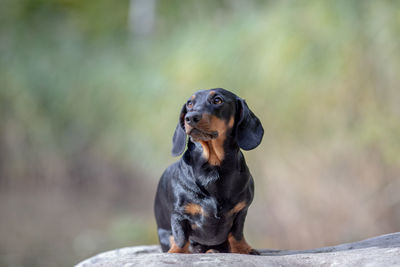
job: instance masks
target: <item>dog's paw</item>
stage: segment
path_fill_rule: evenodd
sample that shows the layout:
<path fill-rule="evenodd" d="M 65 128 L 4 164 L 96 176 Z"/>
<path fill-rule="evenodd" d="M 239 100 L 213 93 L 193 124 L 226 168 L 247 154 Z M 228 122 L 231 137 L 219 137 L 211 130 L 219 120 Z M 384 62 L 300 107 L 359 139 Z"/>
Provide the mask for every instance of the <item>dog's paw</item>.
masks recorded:
<path fill-rule="evenodd" d="M 251 249 L 249 252 L 250 255 L 261 255 L 260 252 L 255 249 Z"/>
<path fill-rule="evenodd" d="M 243 254 L 256 255 L 260 255 L 260 254 L 257 250 L 253 249 L 250 245 L 248 245 L 244 237 L 240 240 L 236 240 L 232 234 L 230 233 L 228 237 L 228 240 L 230 248 L 230 252 L 233 253 Z"/>
<path fill-rule="evenodd" d="M 220 253 L 218 250 L 214 249 L 210 249 L 205 252 L 207 253 Z"/>
<path fill-rule="evenodd" d="M 257 250 L 250 247 L 243 247 L 241 248 L 236 249 L 230 251 L 233 253 L 243 254 L 254 255 L 261 255 Z"/>
<path fill-rule="evenodd" d="M 175 243 L 174 238 L 173 236 L 170 236 L 170 250 L 169 248 L 168 253 L 190 253 L 189 248 L 189 242 L 185 242 L 187 243 L 182 247 L 180 247 Z"/>
<path fill-rule="evenodd" d="M 190 253 L 189 251 L 183 248 L 175 248 L 177 247 L 169 249 L 167 253 Z"/>

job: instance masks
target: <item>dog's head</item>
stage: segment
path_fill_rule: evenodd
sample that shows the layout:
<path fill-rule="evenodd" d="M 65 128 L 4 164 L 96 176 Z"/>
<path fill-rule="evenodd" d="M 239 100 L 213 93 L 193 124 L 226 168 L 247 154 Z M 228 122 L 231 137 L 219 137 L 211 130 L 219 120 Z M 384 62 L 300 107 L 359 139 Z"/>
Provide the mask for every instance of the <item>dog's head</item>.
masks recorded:
<path fill-rule="evenodd" d="M 253 149 L 259 145 L 263 137 L 264 131 L 260 121 L 248 107 L 245 100 L 226 90 L 221 88 L 215 88 L 217 89 L 203 90 L 198 91 L 189 98 L 182 108 L 173 138 L 172 156 L 178 156 L 183 153 L 186 145 L 186 136 L 189 135 L 193 142 L 204 141 L 221 138 L 227 138 L 227 133 L 242 149 L 247 150 Z"/>

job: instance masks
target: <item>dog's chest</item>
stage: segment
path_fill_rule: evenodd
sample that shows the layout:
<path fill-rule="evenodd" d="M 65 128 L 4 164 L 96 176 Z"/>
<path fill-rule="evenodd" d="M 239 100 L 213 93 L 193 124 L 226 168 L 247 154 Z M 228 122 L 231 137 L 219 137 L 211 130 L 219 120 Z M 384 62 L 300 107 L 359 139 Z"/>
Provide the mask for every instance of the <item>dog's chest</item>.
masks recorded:
<path fill-rule="evenodd" d="M 241 201 L 234 203 L 228 200 L 219 200 L 215 198 L 211 197 L 207 197 L 196 203 L 192 202 L 188 203 L 184 206 L 184 211 L 189 217 L 193 221 L 204 224 L 215 224 L 219 222 L 223 222 L 228 220 L 233 219 L 234 215 L 236 214 L 246 207 L 246 201 Z"/>
<path fill-rule="evenodd" d="M 223 243 L 226 239 L 229 232 L 232 227 L 234 219 L 239 212 L 247 206 L 244 201 L 239 202 L 236 204 L 225 201 L 221 201 L 211 198 L 205 198 L 207 199 L 202 199 L 201 204 L 190 203 L 185 206 L 185 212 L 187 216 L 191 231 L 190 236 L 191 239 L 201 244 L 215 245 Z"/>
<path fill-rule="evenodd" d="M 224 201 L 218 200 L 214 198 L 204 198 L 201 204 L 203 211 L 204 211 L 202 215 L 208 219 L 212 220 L 213 219 L 219 219 L 223 218 L 226 211 L 229 208 L 227 203 Z"/>
<path fill-rule="evenodd" d="M 201 227 L 223 225 L 232 223 L 236 214 L 248 206 L 249 192 L 249 188 L 247 185 L 248 178 L 240 176 L 244 175 L 234 171 L 230 172 L 218 173 L 215 169 L 214 172 L 208 172 L 206 177 L 215 177 L 214 181 L 207 181 L 207 183 L 197 182 L 197 192 L 186 198 L 184 202 L 184 212 L 191 223 Z M 196 179 L 199 181 L 203 181 L 206 179 Z"/>

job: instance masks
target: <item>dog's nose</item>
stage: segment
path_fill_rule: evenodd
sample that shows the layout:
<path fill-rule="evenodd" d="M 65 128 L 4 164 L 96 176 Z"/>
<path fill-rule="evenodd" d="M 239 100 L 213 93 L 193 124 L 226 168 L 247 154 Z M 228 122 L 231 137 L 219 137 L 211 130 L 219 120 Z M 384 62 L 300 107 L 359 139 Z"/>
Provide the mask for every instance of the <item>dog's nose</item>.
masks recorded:
<path fill-rule="evenodd" d="M 192 113 L 188 113 L 185 117 L 185 121 L 190 125 L 194 125 L 198 123 L 201 119 L 202 118 L 202 114 L 197 112 L 190 112 Z"/>

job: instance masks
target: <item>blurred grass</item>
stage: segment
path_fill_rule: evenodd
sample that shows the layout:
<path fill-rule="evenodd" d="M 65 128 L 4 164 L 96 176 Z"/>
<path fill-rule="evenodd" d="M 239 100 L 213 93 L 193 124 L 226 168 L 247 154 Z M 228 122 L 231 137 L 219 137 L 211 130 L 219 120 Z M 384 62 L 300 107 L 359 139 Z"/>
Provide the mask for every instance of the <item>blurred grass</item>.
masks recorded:
<path fill-rule="evenodd" d="M 0 4 L 0 190 L 7 193 L 42 188 L 60 188 L 68 194 L 75 191 L 92 196 L 102 192 L 105 200 L 116 205 L 97 210 L 103 215 L 106 226 L 93 224 L 94 231 L 104 231 L 104 246 L 95 246 L 96 239 L 74 230 L 77 237 L 75 244 L 89 244 L 82 255 L 75 251 L 69 263 L 105 249 L 121 246 L 155 242 L 154 235 L 150 234 L 151 204 L 157 180 L 163 169 L 174 160 L 170 155 L 170 142 L 182 103 L 197 89 L 222 87 L 233 91 L 245 99 L 262 121 L 266 131 L 263 145 L 254 152 L 247 152 L 248 162 L 259 186 L 253 214 L 249 214 L 249 225 L 256 225 L 266 233 L 264 238 L 248 229 L 258 246 L 297 248 L 321 245 L 397 229 L 400 222 L 399 201 L 388 188 L 396 188 L 400 163 L 400 37 L 400 3 L 392 1 L 266 1 L 217 1 L 157 2 L 155 26 L 149 35 L 132 34 L 127 25 L 129 2 L 59 0 L 55 1 L 4 0 Z M 367 198 L 378 199 L 364 209 L 359 207 L 362 227 L 347 225 L 354 233 L 340 229 L 329 235 L 323 206 L 313 206 L 313 202 L 331 195 L 330 189 L 335 185 L 341 190 L 343 202 L 325 201 L 326 206 L 337 204 L 338 219 L 352 216 L 344 202 L 361 203 Z M 21 244 L 0 242 L 0 253 L 6 256 Z M 316 225 L 294 212 L 286 216 L 298 201 L 298 210 L 304 210 L 304 216 L 316 216 Z M 294 224 L 316 231 L 307 230 L 293 244 Z M 377 214 L 378 209 L 385 211 L 384 222 L 366 222 Z M 265 224 L 260 225 L 259 214 L 272 214 Z M 0 211 L 6 215 L 14 211 L 11 202 Z M 285 199 L 276 204 L 279 190 L 288 192 Z M 130 203 L 137 201 L 142 196 L 142 204 L 130 209 Z M 298 175 L 303 181 L 286 188 Z M 110 212 L 114 207 L 121 207 L 121 215 Z M 366 182 L 357 176 L 368 177 L 369 170 L 373 175 Z M 19 260 L 7 260 L 4 265 L 13 265 Z M 42 244 L 46 246 L 58 235 L 54 235 Z M 46 257 L 39 251 L 32 258 Z M 282 210 L 270 208 L 273 202 Z M 381 199 L 383 192 L 389 192 L 386 199 Z M 83 221 L 76 229 L 87 227 Z M 119 192 L 125 188 L 128 198 Z"/>

